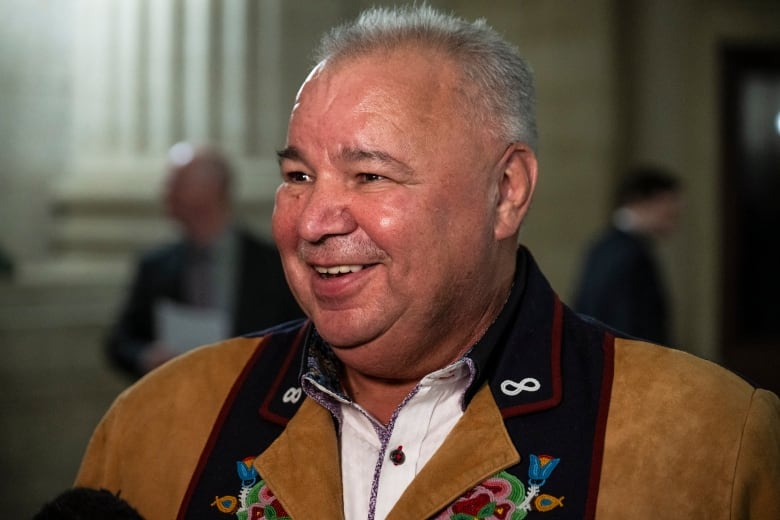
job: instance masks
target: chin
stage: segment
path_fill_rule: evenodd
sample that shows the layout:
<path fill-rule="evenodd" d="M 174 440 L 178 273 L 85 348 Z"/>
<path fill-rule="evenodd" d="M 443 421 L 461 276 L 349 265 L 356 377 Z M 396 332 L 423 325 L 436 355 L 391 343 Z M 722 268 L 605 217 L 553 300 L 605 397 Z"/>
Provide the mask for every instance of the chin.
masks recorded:
<path fill-rule="evenodd" d="M 347 332 L 343 330 L 339 330 L 335 327 L 330 326 L 323 330 L 317 327 L 317 331 L 324 340 L 335 349 L 354 349 L 366 344 L 369 340 L 366 339 L 364 335 Z"/>
<path fill-rule="evenodd" d="M 331 345 L 347 348 L 361 345 L 372 340 L 380 329 L 375 326 L 371 327 L 372 320 L 368 317 L 364 310 L 351 304 L 331 304 L 309 300 L 309 305 L 302 306 L 304 310 L 311 319 L 321 337 Z"/>
<path fill-rule="evenodd" d="M 318 334 L 330 345 L 335 349 L 352 350 L 370 343 L 377 338 L 378 330 L 367 330 L 365 326 L 365 320 L 361 320 L 356 326 L 355 320 L 344 319 L 343 311 L 334 316 L 332 313 L 315 313 L 313 321 L 317 329 Z"/>

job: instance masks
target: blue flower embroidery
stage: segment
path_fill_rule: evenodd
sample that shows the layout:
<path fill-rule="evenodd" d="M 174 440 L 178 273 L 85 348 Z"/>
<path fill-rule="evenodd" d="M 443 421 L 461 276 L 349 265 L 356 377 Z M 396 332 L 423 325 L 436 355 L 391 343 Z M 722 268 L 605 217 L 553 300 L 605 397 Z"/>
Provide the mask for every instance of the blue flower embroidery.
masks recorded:
<path fill-rule="evenodd" d="M 544 485 L 544 484 L 560 461 L 560 459 L 545 455 L 538 456 L 531 453 L 530 458 L 530 464 L 528 472 L 529 476 L 529 482 L 532 484 L 540 487 Z"/>
<path fill-rule="evenodd" d="M 242 487 L 251 487 L 257 481 L 258 474 L 253 465 L 254 457 L 249 457 L 236 463 L 238 476 L 242 481 Z"/>

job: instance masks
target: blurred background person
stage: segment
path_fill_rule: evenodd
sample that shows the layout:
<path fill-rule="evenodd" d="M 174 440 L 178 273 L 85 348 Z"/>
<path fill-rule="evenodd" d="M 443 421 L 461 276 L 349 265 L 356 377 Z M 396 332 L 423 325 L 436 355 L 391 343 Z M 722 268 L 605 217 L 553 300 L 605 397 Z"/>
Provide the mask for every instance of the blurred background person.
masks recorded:
<path fill-rule="evenodd" d="M 670 313 L 665 282 L 654 248 L 657 241 L 666 237 L 678 227 L 681 207 L 680 181 L 670 172 L 656 166 L 641 166 L 629 172 L 619 186 L 616 195 L 616 205 L 610 225 L 591 242 L 585 255 L 574 297 L 574 308 L 579 312 L 593 317 L 606 324 L 638 338 L 664 344 L 670 344 Z"/>
<path fill-rule="evenodd" d="M 232 174 L 228 160 L 215 148 L 178 142 L 168 153 L 169 163 L 163 198 L 166 215 L 179 226 L 181 238 L 143 254 L 137 264 L 127 297 L 109 334 L 106 345 L 110 358 L 116 366 L 135 377 L 139 377 L 180 353 L 201 344 L 262 329 L 303 315 L 288 288 L 275 246 L 260 240 L 234 221 L 231 192 Z"/>
<path fill-rule="evenodd" d="M 10 254 L 8 254 L 0 245 L 0 280 L 7 279 L 11 279 L 14 273 L 14 263 Z"/>

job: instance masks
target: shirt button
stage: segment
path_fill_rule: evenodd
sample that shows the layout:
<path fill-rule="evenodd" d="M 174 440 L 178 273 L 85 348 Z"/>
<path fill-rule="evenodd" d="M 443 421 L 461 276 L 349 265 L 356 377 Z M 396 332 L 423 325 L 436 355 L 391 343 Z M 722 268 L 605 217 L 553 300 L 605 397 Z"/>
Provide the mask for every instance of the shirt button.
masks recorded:
<path fill-rule="evenodd" d="M 399 446 L 392 450 L 389 455 L 389 459 L 393 462 L 394 465 L 399 465 L 404 463 L 406 458 L 403 452 L 403 446 Z"/>

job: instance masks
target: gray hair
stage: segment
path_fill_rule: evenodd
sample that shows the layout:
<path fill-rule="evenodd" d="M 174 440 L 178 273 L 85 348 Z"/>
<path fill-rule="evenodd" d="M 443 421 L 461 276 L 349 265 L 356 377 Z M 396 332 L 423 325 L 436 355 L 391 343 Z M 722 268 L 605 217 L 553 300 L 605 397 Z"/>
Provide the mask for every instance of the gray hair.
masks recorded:
<path fill-rule="evenodd" d="M 373 8 L 363 12 L 356 20 L 334 28 L 324 35 L 315 53 L 316 61 L 331 63 L 380 51 L 389 51 L 411 43 L 419 44 L 450 56 L 474 88 L 470 90 L 470 104 L 474 106 L 478 124 L 484 124 L 501 138 L 511 142 L 522 141 L 535 150 L 537 145 L 537 134 L 535 116 L 535 99 L 532 70 L 516 49 L 482 19 L 471 22 L 438 11 L 426 5 L 389 8 Z"/>

